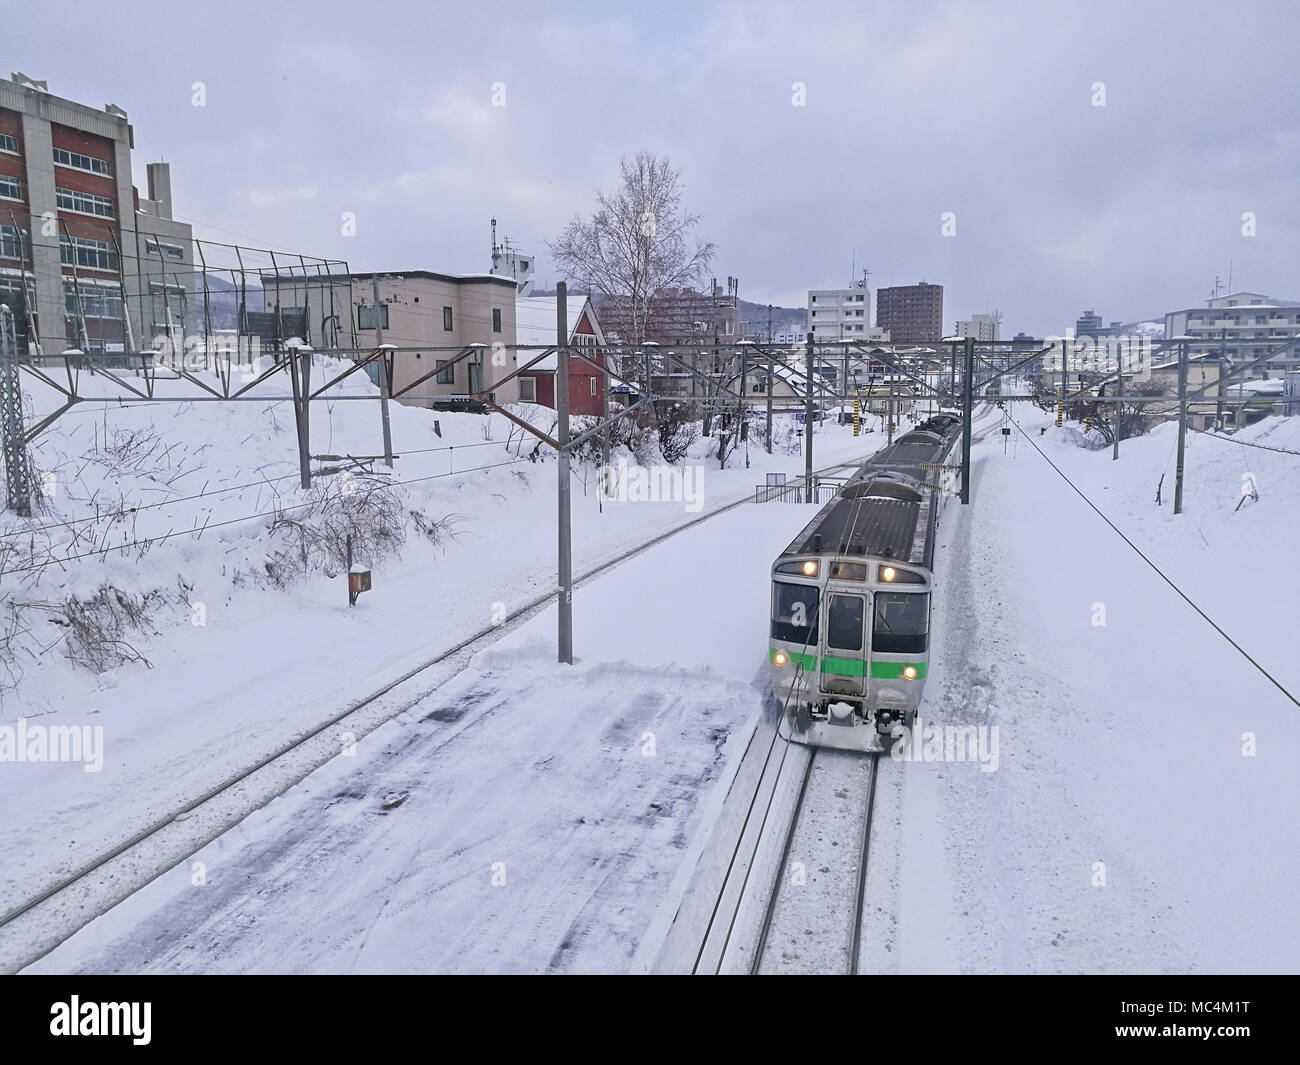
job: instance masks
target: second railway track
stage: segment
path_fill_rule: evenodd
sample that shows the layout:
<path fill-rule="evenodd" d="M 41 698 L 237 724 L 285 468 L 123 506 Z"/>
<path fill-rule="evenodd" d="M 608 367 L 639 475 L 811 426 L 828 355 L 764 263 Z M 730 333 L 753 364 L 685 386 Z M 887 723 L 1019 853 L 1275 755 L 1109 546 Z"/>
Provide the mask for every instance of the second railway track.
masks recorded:
<path fill-rule="evenodd" d="M 62 876 L 0 916 L 0 971 L 14 972 L 31 963 L 160 874 L 198 850 L 337 755 L 339 730 L 348 731 L 359 739 L 423 699 L 466 664 L 473 653 L 529 619 L 556 599 L 553 591 L 530 600 L 506 623 L 476 632 L 398 676 L 282 746 L 112 846 L 76 870 Z M 578 588 L 610 569 L 711 518 L 751 502 L 748 494 L 689 520 L 583 571 L 574 582 Z M 860 459 L 825 466 L 816 476 L 856 466 Z"/>

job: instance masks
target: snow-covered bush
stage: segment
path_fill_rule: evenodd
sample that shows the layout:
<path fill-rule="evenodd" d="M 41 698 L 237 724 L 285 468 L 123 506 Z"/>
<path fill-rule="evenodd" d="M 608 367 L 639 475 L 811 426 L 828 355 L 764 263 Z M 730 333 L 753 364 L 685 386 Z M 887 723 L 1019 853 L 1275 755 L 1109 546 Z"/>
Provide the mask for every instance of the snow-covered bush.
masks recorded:
<path fill-rule="evenodd" d="M 398 552 L 405 543 L 407 513 L 398 488 L 380 476 L 360 476 L 319 478 L 305 494 L 306 500 L 277 508 L 269 529 L 273 545 L 265 562 L 266 573 L 274 585 L 282 588 L 310 574 L 336 575 L 347 569 L 347 540 L 351 537 L 353 559 L 373 565 Z"/>

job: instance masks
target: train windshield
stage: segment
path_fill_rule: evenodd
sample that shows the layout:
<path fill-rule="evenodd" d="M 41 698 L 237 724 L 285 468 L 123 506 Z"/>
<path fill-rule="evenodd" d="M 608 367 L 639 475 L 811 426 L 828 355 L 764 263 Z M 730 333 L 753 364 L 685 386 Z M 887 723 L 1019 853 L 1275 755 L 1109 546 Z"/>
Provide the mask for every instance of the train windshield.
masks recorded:
<path fill-rule="evenodd" d="M 861 650 L 863 638 L 864 608 L 864 597 L 855 595 L 833 595 L 829 598 L 828 618 L 827 647 L 844 650 Z"/>
<path fill-rule="evenodd" d="M 878 652 L 907 653 L 922 653 L 928 648 L 928 619 L 929 593 L 885 592 L 876 592 L 872 644 L 872 650 Z"/>
<path fill-rule="evenodd" d="M 774 639 L 806 645 L 816 645 L 818 640 L 818 617 L 819 591 L 816 586 L 796 584 L 778 581 L 774 583 L 771 634 Z"/>

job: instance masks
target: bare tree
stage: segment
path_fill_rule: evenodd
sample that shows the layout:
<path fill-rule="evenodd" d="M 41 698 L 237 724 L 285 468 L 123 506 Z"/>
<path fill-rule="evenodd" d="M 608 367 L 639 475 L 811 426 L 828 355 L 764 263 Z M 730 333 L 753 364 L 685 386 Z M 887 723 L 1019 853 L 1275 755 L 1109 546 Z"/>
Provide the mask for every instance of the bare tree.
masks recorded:
<path fill-rule="evenodd" d="M 643 150 L 631 160 L 621 159 L 621 186 L 615 194 L 597 193 L 596 210 L 588 220 L 575 215 L 559 238 L 547 246 L 558 268 L 575 282 L 602 297 L 602 313 L 608 315 L 606 325 L 619 333 L 625 343 L 636 346 L 645 342 L 653 301 L 664 290 L 700 283 L 714 255 L 715 246 L 693 234 L 700 216 L 688 213 L 682 205 L 681 174 L 665 159 Z"/>
<path fill-rule="evenodd" d="M 1141 401 L 1167 396 L 1169 391 L 1151 382 L 1139 382 L 1125 386 L 1125 397 L 1132 397 L 1132 401 L 1110 403 L 1096 402 L 1085 397 L 1072 401 L 1067 408 L 1067 415 L 1070 419 L 1082 422 L 1086 417 L 1100 435 L 1102 441 L 1108 445 L 1114 442 L 1117 433 L 1121 441 L 1145 434 L 1152 420 L 1147 411 L 1148 404 Z M 1101 386 L 1099 396 L 1106 397 L 1109 383 Z"/>

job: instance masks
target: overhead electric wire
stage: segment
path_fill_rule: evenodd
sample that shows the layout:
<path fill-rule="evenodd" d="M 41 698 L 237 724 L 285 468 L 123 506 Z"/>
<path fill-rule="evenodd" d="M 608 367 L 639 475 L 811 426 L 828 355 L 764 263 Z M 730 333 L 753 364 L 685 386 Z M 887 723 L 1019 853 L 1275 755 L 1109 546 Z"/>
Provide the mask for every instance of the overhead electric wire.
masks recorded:
<path fill-rule="evenodd" d="M 316 499 L 305 502 L 212 523 L 207 523 L 202 526 L 184 530 L 176 530 L 154 537 L 148 537 L 68 556 L 61 556 L 38 564 L 7 569 L 0 569 L 0 576 L 42 570 L 54 565 L 155 544 L 175 537 L 189 535 L 201 535 L 209 529 L 222 527 L 266 517 L 273 517 L 317 505 Z M 454 471 L 387 483 L 405 486 L 433 480 L 467 475 L 531 460 L 526 455 L 514 459 L 459 471 Z"/>
<path fill-rule="evenodd" d="M 1253 666 L 1296 707 L 1300 709 L 1300 700 L 1294 695 L 1220 626 L 1169 577 L 1108 517 L 1088 497 L 1045 453 L 1015 419 L 1008 414 L 1009 420 L 1049 465 L 1082 500 L 1181 598 L 1243 657 Z"/>
<path fill-rule="evenodd" d="M 206 490 L 186 496 L 171 498 L 72 519 L 62 522 L 30 527 L 18 527 L 0 532 L 0 538 L 19 536 L 96 521 L 108 520 L 142 511 L 249 488 L 267 486 L 288 479 L 300 477 L 300 472 L 296 471 L 262 480 Z M 406 456 L 498 444 L 496 441 L 483 441 L 457 445 L 449 445 L 431 448 L 402 450 L 394 454 L 395 459 Z M 360 461 L 356 456 L 342 455 L 342 459 Z M 393 483 L 416 483 L 413 481 L 394 481 Z"/>

